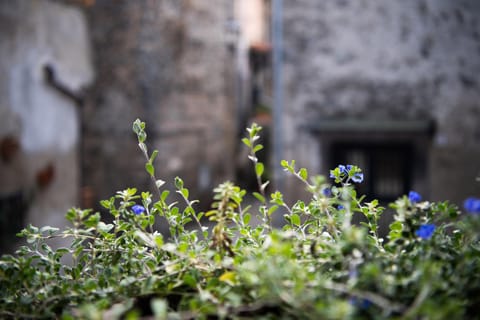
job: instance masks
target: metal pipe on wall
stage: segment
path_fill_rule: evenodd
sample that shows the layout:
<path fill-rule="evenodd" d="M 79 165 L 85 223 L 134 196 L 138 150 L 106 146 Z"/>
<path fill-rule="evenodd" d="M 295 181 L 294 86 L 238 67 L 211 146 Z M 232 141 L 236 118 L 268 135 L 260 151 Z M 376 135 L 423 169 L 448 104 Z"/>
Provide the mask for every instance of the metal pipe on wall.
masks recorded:
<path fill-rule="evenodd" d="M 272 0 L 271 5 L 271 21 L 272 51 L 273 59 L 272 63 L 273 77 L 273 129 L 272 131 L 273 135 L 272 139 L 273 143 L 273 152 L 274 184 L 278 190 L 283 191 L 284 174 L 280 163 L 283 158 L 283 146 L 284 148 L 283 134 L 284 130 L 283 125 L 283 105 L 284 101 L 283 96 L 283 28 L 283 0 Z"/>

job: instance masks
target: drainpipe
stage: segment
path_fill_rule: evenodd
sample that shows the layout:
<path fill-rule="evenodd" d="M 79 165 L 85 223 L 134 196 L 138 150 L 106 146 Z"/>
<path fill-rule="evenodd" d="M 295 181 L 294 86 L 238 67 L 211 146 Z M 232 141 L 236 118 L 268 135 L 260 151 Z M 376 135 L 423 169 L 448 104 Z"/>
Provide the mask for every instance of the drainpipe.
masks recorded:
<path fill-rule="evenodd" d="M 273 135 L 272 139 L 273 143 L 273 152 L 274 182 L 275 186 L 279 191 L 283 191 L 284 178 L 284 174 L 280 163 L 283 158 L 283 149 L 284 145 L 283 136 L 284 131 L 283 126 L 283 76 L 282 72 L 283 60 L 283 11 L 282 13 L 283 5 L 282 0 L 272 0 L 271 5 L 271 26 L 272 48 L 273 59 L 272 63 L 273 79 Z"/>

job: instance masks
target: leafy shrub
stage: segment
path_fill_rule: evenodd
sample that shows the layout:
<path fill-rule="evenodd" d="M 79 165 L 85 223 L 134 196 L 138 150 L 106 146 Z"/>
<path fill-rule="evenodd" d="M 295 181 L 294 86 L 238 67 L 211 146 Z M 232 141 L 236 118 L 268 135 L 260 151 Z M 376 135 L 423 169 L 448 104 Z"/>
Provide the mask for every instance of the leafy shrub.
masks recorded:
<path fill-rule="evenodd" d="M 100 203 L 113 215 L 112 223 L 103 222 L 98 212 L 73 208 L 65 215 L 72 226 L 62 231 L 54 228 L 29 226 L 19 234 L 28 242 L 13 255 L 4 255 L 0 261 L 0 318 L 55 318 L 68 319 L 135 318 L 150 315 L 160 319 L 227 318 L 383 319 L 388 318 L 417 319 L 474 318 L 480 301 L 479 199 L 469 198 L 464 206 L 470 213 L 460 219 L 458 209 L 447 202 L 434 203 L 422 200 L 416 191 L 401 197 L 391 206 L 396 212 L 386 241 L 378 235 L 378 222 L 385 209 L 376 201 L 367 202 L 355 192 L 355 184 L 363 181 L 361 169 L 353 165 L 340 165 L 330 172 L 330 179 L 320 176 L 310 176 L 305 168 L 296 169 L 294 161 L 282 161 L 283 168 L 302 182 L 311 196 L 309 202 L 297 201 L 289 206 L 279 191 L 266 196 L 267 181 L 263 181 L 264 166 L 255 155 L 263 148 L 258 142 L 261 127 L 253 123 L 243 141 L 249 149 L 259 188 L 254 194 L 258 202 L 254 209 L 245 202 L 247 192 L 227 181 L 215 188 L 212 209 L 206 213 L 195 210 L 197 201 L 189 199 L 189 192 L 180 178 L 175 179 L 175 188 L 185 203 L 169 203 L 169 190 L 161 190 L 164 182 L 155 178 L 154 160 L 158 151 L 149 154 L 146 145 L 145 124 L 137 119 L 133 127 L 147 161 L 146 170 L 154 182 L 156 195 L 129 188 Z M 49 238 L 71 238 L 70 248 L 52 249 L 48 244 Z M 160 217 L 168 223 L 169 235 L 165 236 L 154 230 L 155 220 Z M 286 222 L 282 229 L 271 228 L 271 216 L 282 213 Z M 365 220 L 359 225 L 351 223 L 353 215 L 361 215 Z M 257 216 L 258 224 L 250 224 L 252 214 Z M 61 263 L 63 257 L 70 257 L 71 263 Z"/>

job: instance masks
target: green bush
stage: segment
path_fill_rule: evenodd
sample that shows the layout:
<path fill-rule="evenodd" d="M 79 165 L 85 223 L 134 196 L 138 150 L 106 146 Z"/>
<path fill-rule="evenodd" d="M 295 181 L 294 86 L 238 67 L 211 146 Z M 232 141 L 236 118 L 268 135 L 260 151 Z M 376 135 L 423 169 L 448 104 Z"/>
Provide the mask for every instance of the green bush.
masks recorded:
<path fill-rule="evenodd" d="M 145 142 L 145 124 L 138 120 L 132 125 L 147 160 L 146 169 L 155 184 L 155 195 L 129 188 L 100 203 L 113 215 L 112 224 L 101 221 L 100 214 L 90 210 L 72 209 L 65 215 L 72 226 L 62 231 L 54 228 L 29 226 L 19 234 L 28 242 L 13 255 L 4 255 L 0 261 L 0 318 L 120 319 L 132 319 L 152 315 L 157 319 L 247 318 L 354 319 L 412 319 L 475 318 L 480 300 L 480 260 L 478 200 L 472 198 L 468 207 L 473 213 L 460 216 L 460 210 L 447 202 L 434 203 L 422 200 L 418 193 L 412 191 L 391 205 L 396 212 L 387 239 L 378 236 L 378 222 L 384 209 L 375 201 L 367 202 L 356 193 L 354 186 L 363 180 L 361 169 L 352 165 L 340 165 L 331 172 L 330 179 L 320 176 L 310 176 L 305 168 L 295 169 L 295 161 L 282 161 L 283 168 L 303 182 L 311 200 L 286 204 L 280 191 L 266 196 L 267 182 L 263 181 L 264 166 L 255 155 L 263 148 L 258 142 L 261 127 L 253 124 L 243 142 L 249 149 L 259 188 L 254 195 L 258 204 L 253 207 L 246 205 L 246 191 L 227 181 L 214 189 L 213 203 L 209 212 L 196 212 L 196 200 L 189 199 L 189 192 L 180 178 L 175 179 L 175 188 L 184 203 L 168 202 L 169 191 L 162 188 L 164 182 L 155 178 L 154 161 L 158 151 L 149 154 Z M 52 249 L 48 244 L 49 238 L 71 238 L 70 248 Z M 165 236 L 154 230 L 155 220 L 160 217 L 168 223 L 169 235 Z M 284 215 L 285 225 L 280 229 L 272 228 L 271 221 L 273 215 Z M 352 224 L 353 215 L 364 216 L 362 224 Z M 250 223 L 253 214 L 259 222 L 255 225 Z M 62 263 L 64 256 L 72 259 L 70 263 Z"/>

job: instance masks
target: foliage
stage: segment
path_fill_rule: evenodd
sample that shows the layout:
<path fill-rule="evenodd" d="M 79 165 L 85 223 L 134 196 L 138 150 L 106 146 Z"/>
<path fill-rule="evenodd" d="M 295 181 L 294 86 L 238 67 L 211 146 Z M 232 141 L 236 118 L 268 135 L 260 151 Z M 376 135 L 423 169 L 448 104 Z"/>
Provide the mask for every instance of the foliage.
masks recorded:
<path fill-rule="evenodd" d="M 384 210 L 377 201 L 365 202 L 363 196 L 357 195 L 354 185 L 363 181 L 361 169 L 353 165 L 340 165 L 330 172 L 330 180 L 321 176 L 310 176 L 305 168 L 296 169 L 294 161 L 282 161 L 283 168 L 303 183 L 311 199 L 287 204 L 279 191 L 266 195 L 267 180 L 263 182 L 264 166 L 255 155 L 263 148 L 258 142 L 261 127 L 253 123 L 243 141 L 249 149 L 259 189 L 254 195 L 258 203 L 253 207 L 246 205 L 247 192 L 230 182 L 225 182 L 214 189 L 213 203 L 209 212 L 197 212 L 182 179 L 175 178 L 175 189 L 185 203 L 168 202 L 169 191 L 162 189 L 164 181 L 155 178 L 154 162 L 157 152 L 147 153 L 145 123 L 138 120 L 132 125 L 147 161 L 146 169 L 154 184 L 156 196 L 132 188 L 120 192 L 100 204 L 112 214 L 112 223 L 103 222 L 98 212 L 73 208 L 65 215 L 72 227 L 62 230 L 49 227 L 38 228 L 30 225 L 19 234 L 29 243 L 12 255 L 4 255 L 0 261 L 0 318 L 56 318 L 67 319 L 136 318 L 152 314 L 159 319 L 228 318 L 380 319 L 410 319 L 473 318 L 480 303 L 480 275 L 479 214 L 460 215 L 459 209 L 447 202 L 424 202 L 416 191 L 401 197 L 391 206 L 396 212 L 386 241 L 378 235 L 378 222 Z M 59 237 L 72 239 L 69 248 L 51 249 L 48 240 Z M 165 236 L 154 230 L 155 221 L 160 218 L 168 224 L 169 234 Z M 280 229 L 271 228 L 272 215 L 284 215 L 285 225 Z M 354 214 L 365 217 L 360 225 L 351 223 Z M 470 200 L 468 209 L 476 213 L 476 204 Z M 257 225 L 251 223 L 252 215 L 256 215 Z M 62 263 L 64 258 L 71 258 L 71 263 Z"/>

